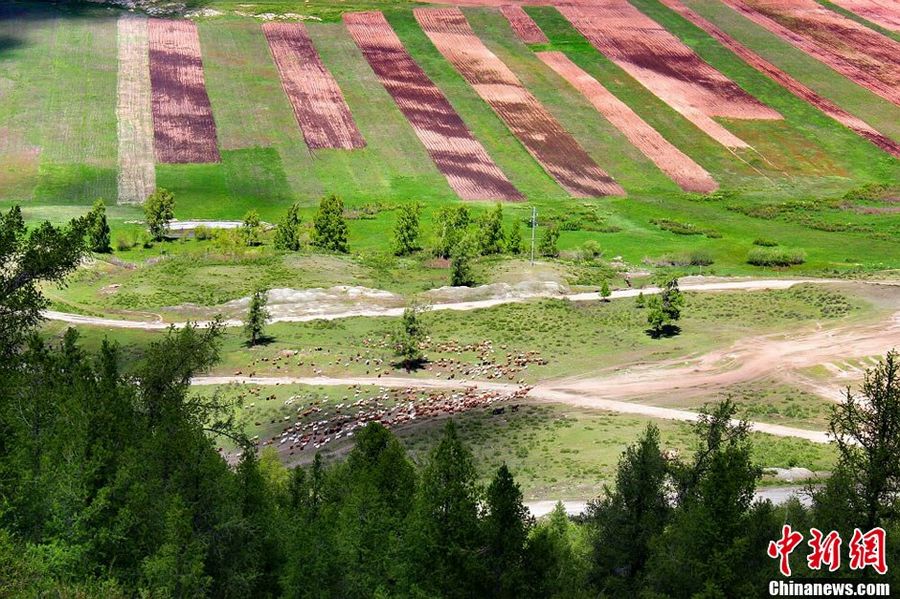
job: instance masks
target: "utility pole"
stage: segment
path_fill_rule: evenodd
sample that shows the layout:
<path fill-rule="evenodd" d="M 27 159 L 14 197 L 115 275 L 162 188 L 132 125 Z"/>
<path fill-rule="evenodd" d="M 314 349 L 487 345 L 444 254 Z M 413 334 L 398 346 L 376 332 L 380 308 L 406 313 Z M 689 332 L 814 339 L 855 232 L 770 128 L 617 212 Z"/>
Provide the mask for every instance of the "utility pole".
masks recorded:
<path fill-rule="evenodd" d="M 537 222 L 536 220 L 537 214 L 536 206 L 532 208 L 531 233 L 531 266 L 534 266 L 535 252 L 535 237 Z"/>

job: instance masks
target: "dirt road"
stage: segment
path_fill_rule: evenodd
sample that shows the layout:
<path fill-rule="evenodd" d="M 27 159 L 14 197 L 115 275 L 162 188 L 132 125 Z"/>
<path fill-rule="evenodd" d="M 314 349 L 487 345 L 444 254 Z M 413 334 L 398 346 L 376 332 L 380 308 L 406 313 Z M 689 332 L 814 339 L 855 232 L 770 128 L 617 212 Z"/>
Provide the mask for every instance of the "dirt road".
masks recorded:
<path fill-rule="evenodd" d="M 707 282 L 692 280 L 681 283 L 681 291 L 692 292 L 755 291 L 770 289 L 786 289 L 801 283 L 824 284 L 837 282 L 824 279 L 746 279 L 737 281 L 721 280 Z M 42 313 L 46 319 L 78 325 L 87 325 L 114 328 L 149 330 L 162 330 L 174 325 L 179 328 L 185 326 L 184 322 L 133 320 L 88 316 L 48 310 Z M 431 310 L 450 310 L 463 311 L 487 308 L 503 304 L 524 302 L 532 299 L 552 297 L 576 302 L 585 301 L 597 301 L 601 299 L 598 292 L 563 294 L 537 294 L 518 297 L 508 296 L 471 301 L 439 303 L 430 306 Z M 354 317 L 397 317 L 403 314 L 404 307 L 361 306 L 352 309 L 330 312 L 326 310 L 309 310 L 314 313 L 299 315 L 274 317 L 268 322 L 304 322 L 316 320 L 333 320 Z M 610 299 L 634 298 L 640 293 L 651 295 L 659 293 L 659 287 L 648 287 L 641 289 L 628 289 L 616 290 L 611 293 Z M 243 326 L 243 322 L 236 319 L 225 320 L 225 325 L 231 327 Z M 197 321 L 198 326 L 208 326 L 209 321 Z"/>

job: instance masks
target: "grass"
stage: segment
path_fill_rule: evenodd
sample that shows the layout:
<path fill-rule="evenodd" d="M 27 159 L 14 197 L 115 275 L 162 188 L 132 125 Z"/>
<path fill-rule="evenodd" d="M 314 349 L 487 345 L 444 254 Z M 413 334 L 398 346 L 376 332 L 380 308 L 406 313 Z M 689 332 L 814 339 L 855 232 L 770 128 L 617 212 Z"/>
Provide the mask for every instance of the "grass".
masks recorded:
<path fill-rule="evenodd" d="M 455 417 L 462 438 L 476 456 L 481 483 L 488 483 L 495 470 L 504 462 L 511 468 L 527 499 L 588 499 L 597 495 L 605 484 L 613 484 L 616 465 L 622 452 L 642 434 L 649 423 L 659 426 L 664 449 L 677 451 L 682 457 L 688 458 L 695 444 L 691 424 L 556 405 L 525 403 L 515 412 L 507 405 L 503 415 L 493 415 L 491 409 L 476 409 Z M 326 414 L 332 412 L 336 404 L 377 397 L 385 405 L 393 404 L 393 392 L 383 393 L 376 388 L 318 387 L 295 385 L 273 387 L 233 386 L 198 388 L 197 392 L 208 394 L 217 391 L 225 398 L 241 401 L 237 414 L 251 436 L 258 436 L 261 442 L 276 437 L 275 447 L 281 449 L 283 458 L 291 462 L 308 463 L 314 454 L 311 446 L 290 456 L 286 445 L 280 445 L 276 439 L 285 425 L 326 417 L 321 412 L 304 418 L 297 414 L 312 405 L 320 405 Z M 815 471 L 828 470 L 835 459 L 833 448 L 799 440 L 754 434 L 754 459 L 763 467 L 805 467 Z M 394 429 L 416 463 L 423 464 L 438 438 L 443 418 Z M 342 455 L 351 442 L 345 439 L 333 442 L 320 450 L 327 459 Z M 223 448 L 231 449 L 224 441 Z"/>
<path fill-rule="evenodd" d="M 447 377 L 453 370 L 434 364 L 441 359 L 453 359 L 473 369 L 485 359 L 503 365 L 508 356 L 537 350 L 547 364 L 530 364 L 527 369 L 501 378 L 506 382 L 522 379 L 533 382 L 600 370 L 624 364 L 673 359 L 718 348 L 745 336 L 801 329 L 818 322 L 867 319 L 882 312 L 851 291 L 841 291 L 805 284 L 788 290 L 702 294 L 688 292 L 681 322 L 682 333 L 676 337 L 655 340 L 646 335 L 646 313 L 631 300 L 577 304 L 559 300 L 531 301 L 466 312 L 443 311 L 426 313 L 423 317 L 434 343 L 425 351 L 433 362 L 414 376 Z M 352 318 L 339 320 L 273 324 L 266 329 L 275 340 L 269 345 L 247 348 L 240 328 L 228 328 L 223 341 L 223 361 L 214 372 L 229 375 L 239 371 L 245 374 L 310 376 L 320 373 L 330 376 L 375 375 L 379 373 L 407 374 L 389 366 L 395 360 L 387 342 L 398 324 L 395 318 Z M 79 326 L 88 347 L 96 347 L 105 336 L 125 347 L 128 363 L 142 354 L 144 346 L 163 333 Z M 484 355 L 465 348 L 479 345 L 490 340 L 493 350 Z M 384 363 L 379 370 L 351 358 L 361 353 L 367 359 Z M 48 334 L 58 335 L 66 326 L 52 322 L 45 325 Z M 279 358 L 281 350 L 300 351 L 292 361 Z M 197 284 L 197 295 L 216 292 L 212 286 Z M 154 295 L 156 286 L 146 286 L 148 297 L 165 301 L 164 295 Z M 452 340 L 465 347 L 458 349 L 443 346 Z M 93 312 L 90 304 L 78 303 L 87 312 Z M 457 369 L 455 378 L 467 378 Z"/>

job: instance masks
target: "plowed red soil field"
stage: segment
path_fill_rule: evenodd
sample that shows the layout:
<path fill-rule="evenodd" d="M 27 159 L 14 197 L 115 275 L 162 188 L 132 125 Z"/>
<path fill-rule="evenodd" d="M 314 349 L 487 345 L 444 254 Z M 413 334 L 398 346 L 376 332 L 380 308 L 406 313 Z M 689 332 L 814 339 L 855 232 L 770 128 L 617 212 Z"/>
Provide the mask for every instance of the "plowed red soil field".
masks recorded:
<path fill-rule="evenodd" d="M 507 5 L 500 7 L 500 11 L 506 18 L 509 22 L 513 30 L 522 41 L 528 44 L 544 44 L 549 43 L 548 38 L 530 16 L 525 12 L 521 6 L 515 5 Z"/>
<path fill-rule="evenodd" d="M 152 108 L 155 152 L 158 163 L 202 163 L 217 162 L 221 159 L 217 146 L 216 127 L 205 85 L 199 37 L 196 26 L 193 22 L 185 20 L 150 19 L 148 26 L 149 44 L 149 62 L 152 96 Z"/>
<path fill-rule="evenodd" d="M 900 158 L 900 144 L 875 129 L 859 118 L 847 112 L 829 100 L 821 96 L 774 65 L 743 45 L 698 14 L 686 6 L 679 0 L 659 0 L 664 4 L 707 33 L 733 52 L 747 63 L 772 79 L 796 96 L 814 106 L 830 117 L 894 156 Z"/>
<path fill-rule="evenodd" d="M 689 48 L 658 24 L 644 15 L 624 0 L 599 0 L 589 7 L 577 6 L 560 6 L 559 10 L 595 47 L 652 92 L 721 144 L 731 148 L 743 148 L 749 145 L 715 121 L 711 117 L 726 117 L 738 119 L 781 119 L 780 114 L 759 102 L 705 62 Z"/>
<path fill-rule="evenodd" d="M 831 0 L 837 5 L 847 10 L 852 12 L 865 19 L 892 31 L 896 32 L 900 31 L 900 4 L 895 0 Z"/>
<path fill-rule="evenodd" d="M 654 129 L 592 77 L 574 63 L 563 52 L 538 52 L 538 57 L 585 96 L 604 117 L 628 138 L 631 143 L 636 147 L 684 190 L 702 193 L 714 191 L 718 186 L 707 171 L 667 141 Z"/>
<path fill-rule="evenodd" d="M 722 0 L 739 12 L 850 79 L 895 104 L 900 106 L 900 43 L 824 7 L 813 0 Z"/>
<path fill-rule="evenodd" d="M 578 143 L 532 94 L 527 91 L 512 71 L 482 43 L 472 30 L 460 9 L 420 9 L 413 10 L 420 25 L 439 51 L 460 73 L 480 96 L 498 115 L 532 155 L 562 187 L 575 197 L 590 197 L 606 195 L 624 195 L 624 190 L 596 164 Z"/>
<path fill-rule="evenodd" d="M 469 200 L 488 199 L 519 200 L 523 198 L 471 133 L 444 95 L 433 83 L 406 50 L 381 12 L 345 13 L 343 19 L 349 32 L 383 85 L 406 117 L 438 168 L 459 197 Z"/>
<path fill-rule="evenodd" d="M 365 147 L 365 142 L 354 121 L 352 115 L 338 84 L 322 62 L 303 23 L 264 23 L 262 27 L 279 72 L 283 88 L 291 103 L 297 120 L 307 145 L 310 149 L 351 149 Z"/>

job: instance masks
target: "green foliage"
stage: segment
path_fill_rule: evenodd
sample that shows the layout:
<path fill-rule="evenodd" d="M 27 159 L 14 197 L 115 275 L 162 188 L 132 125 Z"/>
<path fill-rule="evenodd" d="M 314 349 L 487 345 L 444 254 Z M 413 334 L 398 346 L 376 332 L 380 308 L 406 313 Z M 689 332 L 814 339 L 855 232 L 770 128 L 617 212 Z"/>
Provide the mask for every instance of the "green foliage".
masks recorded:
<path fill-rule="evenodd" d="M 517 221 L 513 221 L 509 227 L 506 236 L 506 246 L 509 253 L 513 255 L 520 255 L 524 252 L 521 230 L 521 224 Z"/>
<path fill-rule="evenodd" d="M 259 245 L 261 241 L 262 226 L 258 212 L 253 209 L 245 214 L 241 228 L 241 233 L 245 245 L 250 247 Z"/>
<path fill-rule="evenodd" d="M 473 286 L 476 282 L 473 263 L 477 255 L 477 246 L 472 234 L 465 234 L 455 245 L 451 253 L 451 285 L 456 286 Z"/>
<path fill-rule="evenodd" d="M 662 229 L 678 235 L 692 236 L 690 235 L 704 235 L 710 238 L 719 238 L 722 236 L 717 231 L 707 228 L 701 228 L 691 223 L 687 223 L 676 221 L 669 219 L 652 219 L 651 223 Z"/>
<path fill-rule="evenodd" d="M 298 251 L 301 247 L 301 222 L 299 214 L 299 204 L 295 202 L 291 205 L 283 218 L 277 225 L 274 237 L 274 245 L 277 250 Z"/>
<path fill-rule="evenodd" d="M 646 300 L 644 295 L 642 291 L 640 291 L 636 298 L 635 303 L 636 307 L 641 309 L 645 307 L 646 303 Z"/>
<path fill-rule="evenodd" d="M 169 222 L 174 218 L 175 199 L 173 194 L 165 189 L 161 188 L 157 188 L 148 198 L 144 205 L 145 220 L 152 238 L 157 241 L 161 241 L 168 231 Z"/>
<path fill-rule="evenodd" d="M 813 494 L 817 514 L 831 526 L 849 534 L 855 526 L 867 530 L 877 526 L 887 526 L 896 521 L 900 511 L 895 491 L 900 485 L 900 419 L 900 354 L 891 349 L 878 365 L 866 371 L 859 394 L 855 394 L 848 388 L 845 392 L 843 401 L 834 408 L 828 426 L 840 453 L 835 473 L 824 486 Z"/>
<path fill-rule="evenodd" d="M 105 205 L 103 201 L 99 199 L 96 200 L 87 216 L 88 228 L 88 246 L 90 251 L 100 253 L 110 253 L 112 250 L 110 244 L 110 229 L 107 222 Z"/>
<path fill-rule="evenodd" d="M 649 310 L 647 316 L 647 322 L 650 327 L 651 336 L 658 337 L 671 328 L 673 323 L 680 319 L 682 308 L 684 304 L 684 296 L 679 290 L 677 277 L 669 277 L 662 284 L 660 293 L 651 297 L 647 303 Z"/>
<path fill-rule="evenodd" d="M 606 596 L 625 596 L 637 594 L 643 579 L 645 566 L 649 558 L 652 540 L 663 532 L 672 512 L 667 495 L 668 467 L 660 447 L 659 431 L 654 425 L 648 425 L 642 438 L 627 448 L 619 461 L 614 488 L 606 488 L 604 497 L 590 504 L 587 517 L 593 523 L 591 579 Z"/>
<path fill-rule="evenodd" d="M 603 279 L 600 291 L 599 292 L 600 297 L 605 301 L 607 301 L 611 294 L 611 293 L 607 279 Z"/>
<path fill-rule="evenodd" d="M 560 232 L 558 227 L 555 223 L 551 223 L 542 230 L 538 246 L 538 252 L 541 256 L 548 257 L 559 257 L 558 241 Z"/>
<path fill-rule="evenodd" d="M 402 316 L 399 329 L 394 333 L 393 343 L 395 356 L 400 359 L 400 364 L 409 370 L 420 366 L 424 361 L 424 355 L 421 348 L 427 337 L 427 330 L 422 320 L 423 307 L 414 306 L 405 309 Z"/>
<path fill-rule="evenodd" d="M 7 357 L 14 352 L 40 318 L 40 312 L 49 304 L 40 291 L 41 282 L 62 284 L 65 276 L 75 270 L 86 250 L 85 235 L 90 222 L 85 218 L 73 219 L 66 227 L 55 227 L 47 221 L 28 231 L 26 227 L 19 206 L 14 206 L 5 214 L 0 213 L 0 267 L 0 357 Z"/>
<path fill-rule="evenodd" d="M 194 238 L 200 241 L 204 241 L 212 239 L 215 237 L 215 230 L 205 225 L 198 225 L 194 230 Z"/>
<path fill-rule="evenodd" d="M 502 227 L 503 214 L 502 213 L 502 205 L 498 202 L 494 209 L 483 215 L 478 229 L 479 235 L 478 239 L 480 255 L 490 255 L 499 254 L 503 252 L 506 245 L 505 235 Z"/>
<path fill-rule="evenodd" d="M 399 214 L 393 232 L 393 253 L 398 256 L 403 256 L 411 254 L 420 249 L 419 240 L 419 221 L 420 205 L 417 203 L 403 204 L 399 210 Z"/>
<path fill-rule="evenodd" d="M 764 238 L 757 238 L 752 241 L 753 245 L 764 247 L 773 247 L 778 246 L 778 242 L 770 239 Z"/>
<path fill-rule="evenodd" d="M 758 247 L 750 250 L 747 257 L 747 262 L 755 266 L 778 267 L 784 267 L 794 265 L 803 264 L 806 259 L 805 251 L 794 249 L 787 249 L 767 247 Z"/>
<path fill-rule="evenodd" d="M 266 307 L 267 301 L 267 290 L 260 289 L 255 291 L 251 296 L 248 309 L 248 314 L 244 326 L 244 330 L 250 346 L 257 345 L 263 338 L 263 333 L 266 322 L 269 317 L 269 313 Z"/>
<path fill-rule="evenodd" d="M 349 253 L 347 224 L 343 215 L 344 207 L 343 202 L 337 195 L 332 194 L 322 199 L 313 221 L 314 226 L 312 240 L 313 245 L 325 250 L 340 253 Z"/>
<path fill-rule="evenodd" d="M 470 222 L 470 215 L 468 207 L 464 205 L 441 206 L 436 217 L 436 237 L 434 247 L 435 255 L 442 258 L 450 258 L 454 249 L 465 235 Z"/>

